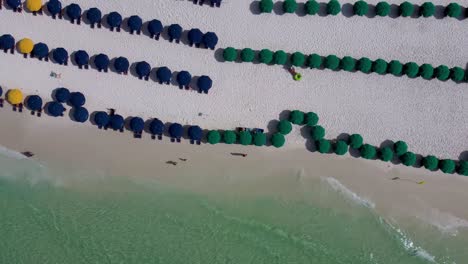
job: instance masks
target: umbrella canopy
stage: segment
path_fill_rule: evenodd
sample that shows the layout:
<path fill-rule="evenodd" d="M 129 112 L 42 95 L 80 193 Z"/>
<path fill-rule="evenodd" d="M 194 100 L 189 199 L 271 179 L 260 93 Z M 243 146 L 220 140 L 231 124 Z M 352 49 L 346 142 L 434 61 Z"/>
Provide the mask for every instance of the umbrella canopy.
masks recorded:
<path fill-rule="evenodd" d="M 26 54 L 27 54 L 31 53 L 34 47 L 34 44 L 32 40 L 28 38 L 23 38 L 25 39 L 22 39 L 17 43 L 18 49 L 21 53 Z"/>
<path fill-rule="evenodd" d="M 68 52 L 63 48 L 57 48 L 53 50 L 52 56 L 55 61 L 60 64 L 64 64 L 67 62 L 68 58 Z"/>
<path fill-rule="evenodd" d="M 177 74 L 177 80 L 180 86 L 186 86 L 190 84 L 192 77 L 189 72 L 185 71 L 182 71 Z"/>
<path fill-rule="evenodd" d="M 164 127 L 165 127 L 163 122 L 158 119 L 153 119 L 150 124 L 150 125 L 149 129 L 152 134 L 158 135 L 162 135 L 164 131 Z"/>
<path fill-rule="evenodd" d="M 213 49 L 215 48 L 218 42 L 218 38 L 216 34 L 212 32 L 208 32 L 203 35 L 203 41 L 204 45 L 208 48 Z"/>
<path fill-rule="evenodd" d="M 112 115 L 110 118 L 109 123 L 110 127 L 115 130 L 118 130 L 123 128 L 124 124 L 124 120 L 122 116 L 118 115 Z"/>
<path fill-rule="evenodd" d="M 0 98 L 3 94 L 3 90 L 1 86 L 0 87 Z"/>
<path fill-rule="evenodd" d="M 110 61 L 108 56 L 104 54 L 98 54 L 94 59 L 94 63 L 98 70 L 105 70 L 109 67 Z"/>
<path fill-rule="evenodd" d="M 47 4 L 47 8 L 49 12 L 53 15 L 56 15 L 60 13 L 62 9 L 62 5 L 60 1 L 56 0 L 49 0 Z"/>
<path fill-rule="evenodd" d="M 196 126 L 190 126 L 188 130 L 188 134 L 191 140 L 199 141 L 201 140 L 203 136 L 203 132 L 201 128 L 200 127 L 195 125 Z"/>
<path fill-rule="evenodd" d="M 163 27 L 161 22 L 159 20 L 155 19 L 153 20 L 151 20 L 148 24 L 148 30 L 150 34 L 155 35 L 159 34 L 163 31 Z"/>
<path fill-rule="evenodd" d="M 73 3 L 66 7 L 66 13 L 70 19 L 78 19 L 81 17 L 82 11 L 81 7 L 77 4 Z"/>
<path fill-rule="evenodd" d="M 15 44 L 15 40 L 14 37 L 8 34 L 6 34 L 1 36 L 0 37 L 0 49 L 5 50 L 14 48 Z"/>
<path fill-rule="evenodd" d="M 130 121 L 130 127 L 133 132 L 139 133 L 143 131 L 144 129 L 144 120 L 142 118 L 138 117 L 133 117 Z"/>
<path fill-rule="evenodd" d="M 49 49 L 47 45 L 43 43 L 38 43 L 34 45 L 32 53 L 34 56 L 41 59 L 47 57 L 49 53 Z"/>
<path fill-rule="evenodd" d="M 77 66 L 82 66 L 90 64 L 89 63 L 89 56 L 87 52 L 83 50 L 78 50 L 80 51 L 75 52 L 74 56 L 75 62 L 79 65 Z"/>
<path fill-rule="evenodd" d="M 55 94 L 54 96 L 56 101 L 62 103 L 64 103 L 70 100 L 70 93 L 68 89 L 62 87 L 55 90 Z"/>
<path fill-rule="evenodd" d="M 169 68 L 165 67 L 161 67 L 157 69 L 156 73 L 157 77 L 160 81 L 161 82 L 170 82 L 172 75 L 172 74 Z"/>
<path fill-rule="evenodd" d="M 9 7 L 15 9 L 20 7 L 21 5 L 21 1 L 19 0 L 7 0 L 6 2 Z"/>
<path fill-rule="evenodd" d="M 115 59 L 114 63 L 114 67 L 116 71 L 120 73 L 127 72 L 129 67 L 129 60 L 124 57 L 119 57 Z"/>
<path fill-rule="evenodd" d="M 41 10 L 42 6 L 42 0 L 26 0 L 26 7 L 29 11 L 33 12 L 37 12 L 37 11 Z"/>
<path fill-rule="evenodd" d="M 97 8 L 90 8 L 86 13 L 86 17 L 91 24 L 100 23 L 102 18 L 102 12 Z"/>
<path fill-rule="evenodd" d="M 49 103 L 48 102 L 47 109 L 48 114 L 54 117 L 57 117 L 62 115 L 65 110 L 65 109 L 62 104 L 54 101 Z"/>
<path fill-rule="evenodd" d="M 274 133 L 271 139 L 271 141 L 273 146 L 277 148 L 278 148 L 282 147 L 285 143 L 285 139 L 284 135 L 283 135 L 279 133 Z"/>
<path fill-rule="evenodd" d="M 83 123 L 87 121 L 89 117 L 89 113 L 87 109 L 83 107 L 77 107 L 73 109 L 73 115 L 74 121 L 78 122 Z"/>
<path fill-rule="evenodd" d="M 239 142 L 243 145 L 250 145 L 252 142 L 252 134 L 248 131 L 241 131 L 239 134 Z"/>
<path fill-rule="evenodd" d="M 181 38 L 182 34 L 182 30 L 183 30 L 181 26 L 177 24 L 173 24 L 169 26 L 168 30 L 168 34 L 171 39 L 175 39 L 177 40 Z"/>
<path fill-rule="evenodd" d="M 136 65 L 136 71 L 139 77 L 142 78 L 149 75 L 151 70 L 151 68 L 150 64 L 145 61 L 141 61 L 143 62 L 138 62 Z"/>
<path fill-rule="evenodd" d="M 42 99 L 40 96 L 36 95 L 33 95 L 28 97 L 25 103 L 28 108 L 33 111 L 39 111 L 41 108 L 42 110 L 43 103 Z"/>
<path fill-rule="evenodd" d="M 138 16 L 136 15 L 134 15 L 128 18 L 127 24 L 130 29 L 130 30 L 135 31 L 140 31 L 143 23 L 142 19 Z"/>
<path fill-rule="evenodd" d="M 171 124 L 169 128 L 169 134 L 170 134 L 172 138 L 181 138 L 183 134 L 183 128 L 181 124 L 175 123 L 173 124 Z"/>
<path fill-rule="evenodd" d="M 208 92 L 209 88 L 210 90 L 212 86 L 212 81 L 208 76 L 202 75 L 204 76 L 200 76 L 197 81 L 197 85 L 200 90 L 206 92 Z"/>
<path fill-rule="evenodd" d="M 101 112 L 96 112 L 94 116 L 94 122 L 95 122 L 97 126 L 103 127 L 107 126 L 110 120 L 110 119 L 109 115 L 105 112 L 103 111 L 99 111 Z"/>
<path fill-rule="evenodd" d="M 188 38 L 190 42 L 194 44 L 198 44 L 202 43 L 203 39 L 203 34 L 200 29 L 196 28 L 192 29 L 188 32 Z"/>
<path fill-rule="evenodd" d="M 7 92 L 6 97 L 7 100 L 10 104 L 15 105 L 20 104 L 23 100 L 23 93 L 18 89 L 12 89 Z"/>
<path fill-rule="evenodd" d="M 78 92 L 73 92 L 70 94 L 70 98 L 68 102 L 68 103 L 74 107 L 80 107 L 84 105 L 86 101 L 85 97 L 82 93 Z"/>
<path fill-rule="evenodd" d="M 112 12 L 108 14 L 107 19 L 107 23 L 108 23 L 110 27 L 114 28 L 115 27 L 120 27 L 120 26 L 122 22 L 122 16 L 117 12 Z"/>
<path fill-rule="evenodd" d="M 208 132 L 207 137 L 207 141 L 211 144 L 216 144 L 220 142 L 221 140 L 221 135 L 219 131 L 215 130 L 212 130 Z"/>

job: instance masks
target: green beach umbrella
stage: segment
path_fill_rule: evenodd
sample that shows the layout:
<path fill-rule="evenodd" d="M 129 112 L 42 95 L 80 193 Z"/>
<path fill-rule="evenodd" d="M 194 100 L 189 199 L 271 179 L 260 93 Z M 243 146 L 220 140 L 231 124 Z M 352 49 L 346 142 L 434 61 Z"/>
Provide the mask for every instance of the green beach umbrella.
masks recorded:
<path fill-rule="evenodd" d="M 288 56 L 284 51 L 280 50 L 278 51 L 276 51 L 273 56 L 273 63 L 278 65 L 282 65 L 286 64 L 288 57 Z"/>
<path fill-rule="evenodd" d="M 314 126 L 318 124 L 319 118 L 317 114 L 313 112 L 308 112 L 305 116 L 305 121 L 307 126 Z"/>
<path fill-rule="evenodd" d="M 292 65 L 296 66 L 297 67 L 302 67 L 304 65 L 305 61 L 305 55 L 303 53 L 299 52 L 296 52 L 291 55 L 291 61 Z"/>
<path fill-rule="evenodd" d="M 394 150 L 397 156 L 400 156 L 407 152 L 408 148 L 406 142 L 402 141 L 398 141 L 394 143 Z"/>
<path fill-rule="evenodd" d="M 316 141 L 316 146 L 318 151 L 323 154 L 329 153 L 331 148 L 331 144 L 329 140 L 323 139 L 319 139 L 321 140 Z"/>
<path fill-rule="evenodd" d="M 438 169 L 439 159 L 434 156 L 430 155 L 423 158 L 422 163 L 425 168 L 429 170 L 434 171 Z"/>
<path fill-rule="evenodd" d="M 418 76 L 419 71 L 419 67 L 416 63 L 412 62 L 409 62 L 405 64 L 403 70 L 406 75 L 410 78 L 414 78 Z"/>
<path fill-rule="evenodd" d="M 420 66 L 419 75 L 423 78 L 427 80 L 429 80 L 433 78 L 434 74 L 434 68 L 429 64 L 424 64 Z"/>
<path fill-rule="evenodd" d="M 457 173 L 464 176 L 468 176 L 468 162 L 466 161 L 459 161 L 459 164 L 457 169 Z"/>
<path fill-rule="evenodd" d="M 445 81 L 449 79 L 450 75 L 450 70 L 447 66 L 443 65 L 439 65 L 435 70 L 435 76 L 438 80 L 443 81 Z"/>
<path fill-rule="evenodd" d="M 271 13 L 273 9 L 274 4 L 272 0 L 261 0 L 259 4 L 261 12 L 264 13 Z"/>
<path fill-rule="evenodd" d="M 325 68 L 327 68 L 331 70 L 335 70 L 339 69 L 340 63 L 340 59 L 335 55 L 329 55 L 325 58 L 324 63 Z"/>
<path fill-rule="evenodd" d="M 305 10 L 307 14 L 312 15 L 316 15 L 320 9 L 320 7 L 319 3 L 315 0 L 308 0 L 305 4 Z"/>
<path fill-rule="evenodd" d="M 273 134 L 272 139 L 271 137 L 272 145 L 277 148 L 278 148 L 282 147 L 285 143 L 285 138 L 282 134 L 278 133 L 274 133 L 276 134 Z"/>
<path fill-rule="evenodd" d="M 393 150 L 389 147 L 384 147 L 379 150 L 379 156 L 381 160 L 387 162 L 392 160 L 394 155 Z"/>
<path fill-rule="evenodd" d="M 406 17 L 411 17 L 413 15 L 414 11 L 414 5 L 406 1 L 401 4 L 400 4 L 399 8 L 399 12 L 401 16 Z"/>
<path fill-rule="evenodd" d="M 340 3 L 336 0 L 330 0 L 327 4 L 327 5 L 326 9 L 328 14 L 332 15 L 336 15 L 341 11 L 341 7 Z"/>
<path fill-rule="evenodd" d="M 250 132 L 248 131 L 241 131 L 239 134 L 239 140 L 240 144 L 245 146 L 248 145 L 252 144 L 252 136 Z"/>
<path fill-rule="evenodd" d="M 207 141 L 211 144 L 218 144 L 221 140 L 221 135 L 219 131 L 216 130 L 212 130 L 208 132 L 207 137 Z"/>
<path fill-rule="evenodd" d="M 389 15 L 391 7 L 389 6 L 391 5 L 386 2 L 380 2 L 376 5 L 375 10 L 376 8 L 376 14 L 379 16 L 385 16 Z"/>
<path fill-rule="evenodd" d="M 255 133 L 253 136 L 253 141 L 255 146 L 264 146 L 266 143 L 267 138 L 265 133 Z"/>
<path fill-rule="evenodd" d="M 377 153 L 377 151 L 375 147 L 369 144 L 365 144 L 360 147 L 360 151 L 361 157 L 363 157 L 365 159 L 374 159 Z"/>
<path fill-rule="evenodd" d="M 400 156 L 400 158 L 402 162 L 405 166 L 414 166 L 414 165 L 416 162 L 416 155 L 414 153 L 410 152 L 407 152 Z"/>
<path fill-rule="evenodd" d="M 308 66 L 311 68 L 318 68 L 322 67 L 323 59 L 320 55 L 316 54 L 311 54 L 308 59 Z"/>
<path fill-rule="evenodd" d="M 282 120 L 280 121 L 279 121 L 277 129 L 278 129 L 278 132 L 284 135 L 285 135 L 289 134 L 292 130 L 292 123 L 287 120 Z"/>
<path fill-rule="evenodd" d="M 255 57 L 255 53 L 252 49 L 248 48 L 244 48 L 241 52 L 241 60 L 244 62 L 251 62 L 253 61 Z"/>
<path fill-rule="evenodd" d="M 451 71 L 451 75 L 450 75 L 452 80 L 456 82 L 462 82 L 465 78 L 465 72 L 462 68 L 458 67 L 454 67 L 449 71 Z"/>
<path fill-rule="evenodd" d="M 460 5 L 456 3 L 450 3 L 450 4 L 446 6 L 445 10 L 445 14 L 450 17 L 457 18 L 462 14 L 462 9 Z"/>
<path fill-rule="evenodd" d="M 422 4 L 420 8 L 421 15 L 424 17 L 429 17 L 434 15 L 435 11 L 435 5 L 433 3 L 429 2 L 426 2 Z"/>
<path fill-rule="evenodd" d="M 335 142 L 334 146 L 334 150 L 335 154 L 339 155 L 343 155 L 347 153 L 348 149 L 348 146 L 345 141 L 340 140 L 336 142 Z"/>
<path fill-rule="evenodd" d="M 372 69 L 375 72 L 381 75 L 385 74 L 387 73 L 387 69 L 388 65 L 386 61 L 382 59 L 377 59 L 377 60 L 373 62 Z"/>
<path fill-rule="evenodd" d="M 285 0 L 283 3 L 283 11 L 286 13 L 294 13 L 296 11 L 297 5 L 296 1 L 294 0 Z"/>
<path fill-rule="evenodd" d="M 364 73 L 370 73 L 372 69 L 372 62 L 369 58 L 363 57 L 358 61 L 358 65 L 357 66 L 358 70 Z"/>
<path fill-rule="evenodd" d="M 266 64 L 270 64 L 273 60 L 273 52 L 271 50 L 267 49 L 262 49 L 259 53 L 259 61 L 262 63 Z"/>
<path fill-rule="evenodd" d="M 453 174 L 455 171 L 456 163 L 452 160 L 449 159 L 439 160 L 439 167 L 442 172 L 449 174 Z"/>
<path fill-rule="evenodd" d="M 236 49 L 232 47 L 227 47 L 229 48 L 224 49 L 223 53 L 223 57 L 225 61 L 231 62 L 236 60 L 238 55 L 237 56 L 237 51 Z"/>
<path fill-rule="evenodd" d="M 346 71 L 354 71 L 356 67 L 356 60 L 353 58 L 349 56 L 345 56 L 341 61 L 341 69 L 345 70 Z"/>
<path fill-rule="evenodd" d="M 316 125 L 318 126 L 313 126 L 311 129 L 311 135 L 313 140 L 317 141 L 323 138 L 324 138 L 325 134 L 325 130 L 322 126 Z"/>
<path fill-rule="evenodd" d="M 349 138 L 349 146 L 354 149 L 358 149 L 362 146 L 363 142 L 363 137 L 359 134 L 352 134 Z"/>
<path fill-rule="evenodd" d="M 237 133 L 235 131 L 229 130 L 227 131 L 225 131 L 223 136 L 224 140 L 224 143 L 228 144 L 232 144 L 236 143 L 237 139 Z"/>
<path fill-rule="evenodd" d="M 361 0 L 354 3 L 353 8 L 354 14 L 359 16 L 363 16 L 367 14 L 369 8 L 367 2 Z"/>
<path fill-rule="evenodd" d="M 388 65 L 387 71 L 392 74 L 396 76 L 400 76 L 402 73 L 403 69 L 403 65 L 400 61 L 396 60 L 392 60 Z"/>
<path fill-rule="evenodd" d="M 296 125 L 302 125 L 304 122 L 304 118 L 305 116 L 303 112 L 298 110 L 294 110 L 290 112 L 289 120 L 290 122 Z"/>

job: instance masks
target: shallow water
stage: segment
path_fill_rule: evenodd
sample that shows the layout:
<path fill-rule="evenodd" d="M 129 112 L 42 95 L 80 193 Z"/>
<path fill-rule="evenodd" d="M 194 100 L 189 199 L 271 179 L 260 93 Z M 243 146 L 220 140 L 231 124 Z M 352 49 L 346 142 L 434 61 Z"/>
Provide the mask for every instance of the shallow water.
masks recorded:
<path fill-rule="evenodd" d="M 303 171 L 289 177 L 256 179 L 256 185 L 263 190 L 246 194 L 246 185 L 252 183 L 243 179 L 251 179 L 255 176 L 219 178 L 217 186 L 224 184 L 229 191 L 219 192 L 209 190 L 213 180 L 203 176 L 191 175 L 191 180 L 206 185 L 206 192 L 163 182 L 159 180 L 138 178 L 104 177 L 75 172 L 71 175 L 54 174 L 48 168 L 30 160 L 18 160 L 11 156 L 1 156 L 0 161 L 0 224 L 0 263 L 185 263 L 317 263 L 322 264 L 361 263 L 400 263 L 404 264 L 431 263 L 462 263 L 466 256 L 464 250 L 465 233 L 446 234 L 417 219 L 409 218 L 403 223 L 393 219 L 385 219 L 375 213 L 372 202 L 355 194 L 333 178 L 302 182 Z M 285 191 L 276 191 L 276 185 L 280 182 Z M 79 181 L 69 181 L 74 177 L 81 177 Z"/>

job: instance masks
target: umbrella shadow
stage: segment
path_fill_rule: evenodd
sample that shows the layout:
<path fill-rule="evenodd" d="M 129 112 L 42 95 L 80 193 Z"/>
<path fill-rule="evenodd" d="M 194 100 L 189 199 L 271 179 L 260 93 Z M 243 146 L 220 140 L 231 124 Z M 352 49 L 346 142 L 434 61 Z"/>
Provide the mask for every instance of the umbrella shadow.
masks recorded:
<path fill-rule="evenodd" d="M 252 1 L 250 5 L 249 6 L 250 12 L 255 15 L 259 15 L 261 14 L 260 5 L 260 1 Z"/>

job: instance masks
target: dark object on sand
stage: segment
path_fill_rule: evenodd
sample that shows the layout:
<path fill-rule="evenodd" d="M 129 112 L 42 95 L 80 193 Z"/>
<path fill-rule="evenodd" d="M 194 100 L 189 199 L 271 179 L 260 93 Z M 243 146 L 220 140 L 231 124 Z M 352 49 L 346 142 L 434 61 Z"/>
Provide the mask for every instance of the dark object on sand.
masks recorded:
<path fill-rule="evenodd" d="M 33 153 L 29 151 L 25 151 L 25 152 L 20 153 L 29 158 L 34 156 L 34 153 Z"/>
<path fill-rule="evenodd" d="M 186 162 L 188 160 L 185 158 L 179 158 L 179 160 Z"/>
<path fill-rule="evenodd" d="M 177 162 L 173 161 L 167 161 L 166 164 L 170 164 L 176 166 L 177 166 Z"/>
<path fill-rule="evenodd" d="M 235 156 L 239 156 L 246 157 L 247 155 L 248 154 L 240 153 L 231 153 L 231 155 Z"/>

